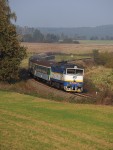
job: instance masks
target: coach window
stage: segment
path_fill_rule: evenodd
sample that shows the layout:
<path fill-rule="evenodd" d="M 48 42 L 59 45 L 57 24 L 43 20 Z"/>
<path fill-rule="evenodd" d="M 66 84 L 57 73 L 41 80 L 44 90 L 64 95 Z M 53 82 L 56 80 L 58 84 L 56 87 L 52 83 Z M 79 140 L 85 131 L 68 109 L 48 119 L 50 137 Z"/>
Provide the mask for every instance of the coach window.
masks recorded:
<path fill-rule="evenodd" d="M 43 74 L 44 70 L 44 67 L 41 66 L 41 71 Z"/>
<path fill-rule="evenodd" d="M 47 68 L 45 68 L 45 72 L 47 75 Z"/>
<path fill-rule="evenodd" d="M 41 72 L 41 69 L 39 65 L 38 67 L 38 71 Z"/>
<path fill-rule="evenodd" d="M 47 68 L 45 66 L 44 68 L 44 72 L 46 75 L 47 71 Z"/>
<path fill-rule="evenodd" d="M 37 67 L 38 71 L 40 71 L 40 66 Z"/>
<path fill-rule="evenodd" d="M 39 66 L 37 64 L 37 71 L 39 71 Z"/>
<path fill-rule="evenodd" d="M 43 67 L 41 66 L 40 66 L 42 74 L 43 72 Z"/>
<path fill-rule="evenodd" d="M 46 73 L 46 68 L 44 67 L 42 67 L 42 73 Z"/>
<path fill-rule="evenodd" d="M 47 74 L 50 75 L 50 68 L 47 69 Z"/>

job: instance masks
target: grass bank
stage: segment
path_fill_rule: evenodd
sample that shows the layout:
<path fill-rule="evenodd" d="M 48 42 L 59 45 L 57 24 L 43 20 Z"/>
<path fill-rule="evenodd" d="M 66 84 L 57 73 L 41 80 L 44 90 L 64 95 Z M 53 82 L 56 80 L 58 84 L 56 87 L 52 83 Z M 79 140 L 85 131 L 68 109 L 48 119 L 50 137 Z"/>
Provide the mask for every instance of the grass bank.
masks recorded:
<path fill-rule="evenodd" d="M 21 150 L 19 149 L 26 150 L 33 150 L 37 149 L 44 150 L 51 150 L 55 149 L 60 150 L 66 149 L 64 150 L 81 150 L 79 149 L 86 150 L 97 150 L 95 149 L 104 150 L 113 150 L 113 118 L 112 120 L 113 112 L 113 107 L 109 106 L 86 105 L 78 104 L 62 103 L 50 101 L 32 96 L 24 95 L 16 93 L 6 92 L 0 91 L 0 119 L 1 121 L 0 126 L 1 134 L 0 138 L 1 150 Z"/>

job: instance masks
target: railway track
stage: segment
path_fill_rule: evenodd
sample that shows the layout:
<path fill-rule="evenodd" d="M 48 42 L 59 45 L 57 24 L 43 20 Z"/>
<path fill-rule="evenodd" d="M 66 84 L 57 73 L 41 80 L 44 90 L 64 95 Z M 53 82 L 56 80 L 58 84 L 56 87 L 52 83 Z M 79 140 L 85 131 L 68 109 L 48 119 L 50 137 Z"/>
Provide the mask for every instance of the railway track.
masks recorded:
<path fill-rule="evenodd" d="M 36 79 L 30 79 L 34 84 L 35 82 L 35 86 L 42 86 L 46 88 L 55 93 L 58 94 L 62 95 L 64 97 L 72 99 L 77 99 L 75 98 L 79 99 L 83 98 L 88 99 L 94 99 L 92 100 L 97 99 L 93 96 L 85 93 L 73 93 L 64 91 L 60 89 L 54 88 L 56 87 L 51 87 L 51 86 L 40 81 Z"/>
<path fill-rule="evenodd" d="M 37 88 L 37 86 L 40 86 L 45 88 L 45 90 L 46 88 L 48 92 L 49 91 L 56 94 L 56 95 L 60 95 L 66 98 L 71 98 L 72 100 L 73 95 L 70 93 L 68 93 L 60 89 L 58 89 L 47 84 L 40 81 L 36 79 L 30 79 L 31 82 L 34 83 L 35 88 Z"/>
<path fill-rule="evenodd" d="M 75 93 L 73 94 L 84 98 L 88 98 L 97 99 L 93 96 L 88 94 L 82 93 Z"/>

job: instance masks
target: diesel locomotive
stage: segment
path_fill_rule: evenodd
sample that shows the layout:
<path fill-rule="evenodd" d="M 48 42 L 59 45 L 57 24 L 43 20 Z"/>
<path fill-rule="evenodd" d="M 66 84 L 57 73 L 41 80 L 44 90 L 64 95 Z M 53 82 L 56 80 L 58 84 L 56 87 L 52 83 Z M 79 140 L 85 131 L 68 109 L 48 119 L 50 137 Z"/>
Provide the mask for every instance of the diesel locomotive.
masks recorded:
<path fill-rule="evenodd" d="M 29 60 L 29 73 L 35 78 L 41 79 L 42 80 L 46 82 L 52 86 L 56 87 L 60 89 L 62 89 L 66 91 L 77 92 L 83 92 L 83 83 L 84 73 L 84 69 L 80 68 L 79 69 L 76 65 L 67 63 L 65 62 L 61 62 L 57 63 L 53 61 L 42 59 L 40 59 L 36 57 L 31 57 Z"/>

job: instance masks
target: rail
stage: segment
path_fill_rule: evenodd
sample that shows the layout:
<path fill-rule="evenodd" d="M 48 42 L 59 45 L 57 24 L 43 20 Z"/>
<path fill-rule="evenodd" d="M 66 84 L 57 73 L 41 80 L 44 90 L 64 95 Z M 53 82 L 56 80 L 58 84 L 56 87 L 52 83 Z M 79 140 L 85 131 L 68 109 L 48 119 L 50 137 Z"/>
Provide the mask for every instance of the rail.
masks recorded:
<path fill-rule="evenodd" d="M 97 99 L 93 96 L 85 93 L 79 93 L 67 92 L 60 89 L 58 89 L 54 87 L 53 87 L 46 83 L 45 85 L 45 81 L 43 84 L 43 82 L 36 79 L 31 79 L 32 82 L 36 82 L 34 83 L 38 85 L 36 86 L 43 85 L 41 86 L 48 88 L 46 89 L 50 88 L 49 89 L 53 90 L 58 93 L 58 92 L 62 93 L 62 96 L 67 97 L 71 99 L 75 99 L 77 96 L 77 98 L 80 97 L 78 98 L 82 97 L 80 98 L 91 99 L 95 99 L 95 100 Z"/>

